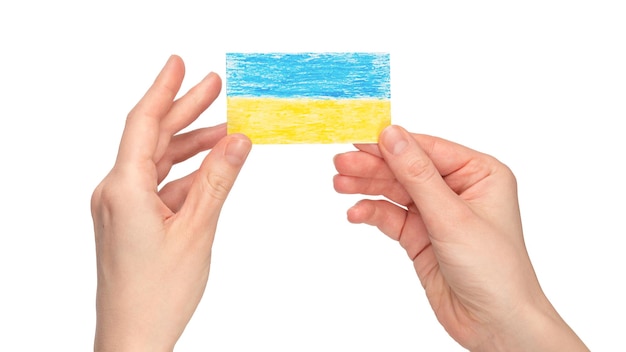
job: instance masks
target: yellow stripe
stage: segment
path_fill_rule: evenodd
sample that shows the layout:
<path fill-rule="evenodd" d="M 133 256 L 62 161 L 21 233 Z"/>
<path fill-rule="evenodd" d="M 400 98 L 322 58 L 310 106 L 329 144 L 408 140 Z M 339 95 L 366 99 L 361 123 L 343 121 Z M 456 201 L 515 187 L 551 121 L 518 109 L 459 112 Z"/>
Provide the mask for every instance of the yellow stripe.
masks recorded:
<path fill-rule="evenodd" d="M 227 97 L 227 117 L 228 133 L 244 133 L 256 144 L 318 143 L 373 143 L 377 142 L 379 134 L 391 121 L 390 100 L 364 99 L 319 100 L 311 99 L 249 98 L 235 97 Z"/>

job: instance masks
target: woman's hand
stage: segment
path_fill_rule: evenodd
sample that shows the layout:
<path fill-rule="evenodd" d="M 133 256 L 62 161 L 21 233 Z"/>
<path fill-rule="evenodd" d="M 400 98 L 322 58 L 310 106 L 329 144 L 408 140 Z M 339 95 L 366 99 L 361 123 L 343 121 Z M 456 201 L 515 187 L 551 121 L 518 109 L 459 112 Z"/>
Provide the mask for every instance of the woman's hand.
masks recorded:
<path fill-rule="evenodd" d="M 359 150 L 338 155 L 334 161 L 339 174 L 334 179 L 335 189 L 341 193 L 385 196 L 387 200 L 362 200 L 348 210 L 348 221 L 376 226 L 384 233 L 398 241 L 407 253 L 425 290 L 428 299 L 439 321 L 455 340 L 469 350 L 546 351 L 587 351 L 586 347 L 560 317 L 542 291 L 529 258 L 524 242 L 518 202 L 516 180 L 510 169 L 493 157 L 445 140 L 425 135 L 410 134 L 399 126 L 390 126 L 382 132 L 378 145 L 356 145 Z"/>
<path fill-rule="evenodd" d="M 210 106 L 221 90 L 221 78 L 212 72 L 181 98 L 175 100 L 184 76 L 184 64 L 178 56 L 172 56 L 145 95 L 128 115 L 115 166 L 94 191 L 91 203 L 96 245 L 98 282 L 97 291 L 97 322 L 95 344 L 95 351 L 171 351 L 194 312 L 203 294 L 209 274 L 211 251 L 220 210 L 251 148 L 251 141 L 243 135 L 226 135 L 225 124 L 176 135 Z M 172 166 L 212 147 L 212 150 L 194 173 L 159 188 Z"/>

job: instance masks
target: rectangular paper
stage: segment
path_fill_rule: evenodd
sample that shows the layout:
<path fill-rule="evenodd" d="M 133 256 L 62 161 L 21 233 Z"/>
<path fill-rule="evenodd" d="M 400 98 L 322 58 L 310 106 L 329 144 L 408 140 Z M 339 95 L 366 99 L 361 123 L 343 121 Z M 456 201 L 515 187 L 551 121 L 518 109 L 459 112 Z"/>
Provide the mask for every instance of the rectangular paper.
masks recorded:
<path fill-rule="evenodd" d="M 256 144 L 321 143 L 376 143 L 381 130 L 391 123 L 390 89 L 390 66 L 388 53 L 363 53 L 357 52 L 335 53 L 226 53 L 227 133 L 244 133 Z"/>

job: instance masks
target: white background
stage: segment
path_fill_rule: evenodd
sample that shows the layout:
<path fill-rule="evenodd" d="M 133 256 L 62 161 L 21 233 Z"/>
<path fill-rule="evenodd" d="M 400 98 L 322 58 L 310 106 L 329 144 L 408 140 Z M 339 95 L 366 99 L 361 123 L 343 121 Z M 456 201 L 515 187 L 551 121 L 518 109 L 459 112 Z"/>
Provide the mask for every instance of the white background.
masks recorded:
<path fill-rule="evenodd" d="M 393 122 L 414 131 L 444 137 L 498 157 L 517 174 L 527 246 L 544 289 L 555 306 L 593 351 L 626 351 L 624 339 L 625 214 L 626 20 L 624 1 L 358 1 L 212 1 L 114 1 L 3 1 L 0 5 L 1 212 L 0 219 L 0 351 L 83 351 L 92 349 L 95 317 L 95 257 L 89 201 L 93 188 L 112 166 L 126 115 L 142 95 L 171 53 L 180 54 L 188 65 L 184 92 L 212 70 L 224 75 L 224 53 L 231 51 L 386 51 L 391 53 Z M 255 350 L 290 351 L 462 351 L 435 320 L 407 256 L 396 243 L 366 225 L 351 225 L 345 219 L 345 212 L 359 197 L 334 193 L 332 156 L 354 148 L 349 145 L 302 145 L 298 146 L 255 146 L 221 214 L 207 293 L 177 347 L 178 351 L 232 351 Z M 223 95 L 192 127 L 208 126 L 225 121 L 225 100 Z M 175 169 L 173 177 L 185 174 L 198 166 L 199 157 Z"/>

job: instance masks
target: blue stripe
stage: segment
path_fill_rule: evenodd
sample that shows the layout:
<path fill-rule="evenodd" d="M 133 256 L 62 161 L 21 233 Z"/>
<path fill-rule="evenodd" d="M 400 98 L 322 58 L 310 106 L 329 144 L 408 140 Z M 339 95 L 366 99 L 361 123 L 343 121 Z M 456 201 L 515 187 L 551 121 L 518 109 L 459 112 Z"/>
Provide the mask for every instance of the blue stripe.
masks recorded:
<path fill-rule="evenodd" d="M 390 99 L 390 70 L 388 53 L 226 53 L 226 89 L 228 97 L 254 97 L 299 98 L 351 99 L 360 98 Z"/>

